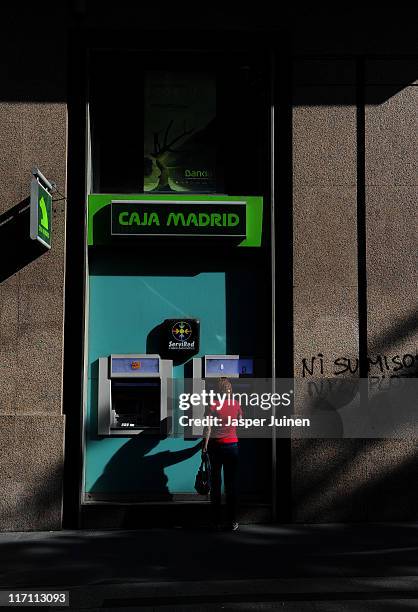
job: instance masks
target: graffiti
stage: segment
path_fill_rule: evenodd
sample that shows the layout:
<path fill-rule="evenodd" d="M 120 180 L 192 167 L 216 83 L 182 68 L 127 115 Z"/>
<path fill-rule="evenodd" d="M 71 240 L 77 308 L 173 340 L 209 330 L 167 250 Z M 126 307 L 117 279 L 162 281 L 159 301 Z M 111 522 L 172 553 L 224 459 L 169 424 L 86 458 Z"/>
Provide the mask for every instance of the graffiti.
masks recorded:
<path fill-rule="evenodd" d="M 338 376 L 344 374 L 349 374 L 353 375 L 358 374 L 359 364 L 359 357 L 337 357 L 331 361 L 331 371 L 322 352 L 316 355 L 302 359 L 302 378 L 312 376 L 316 377 L 323 376 L 326 368 L 330 376 Z M 381 377 L 389 376 L 404 376 L 405 374 L 412 373 L 412 368 L 418 368 L 418 354 L 414 355 L 410 353 L 402 355 L 389 356 L 381 354 L 367 357 L 368 371 L 369 375 Z"/>
<path fill-rule="evenodd" d="M 339 395 L 348 397 L 351 399 L 357 393 L 359 383 L 358 379 L 355 380 L 346 378 L 344 379 L 331 379 L 327 379 L 317 380 L 308 382 L 307 390 L 310 397 L 334 398 L 335 401 L 335 397 Z M 348 403 L 347 399 L 344 403 Z"/>

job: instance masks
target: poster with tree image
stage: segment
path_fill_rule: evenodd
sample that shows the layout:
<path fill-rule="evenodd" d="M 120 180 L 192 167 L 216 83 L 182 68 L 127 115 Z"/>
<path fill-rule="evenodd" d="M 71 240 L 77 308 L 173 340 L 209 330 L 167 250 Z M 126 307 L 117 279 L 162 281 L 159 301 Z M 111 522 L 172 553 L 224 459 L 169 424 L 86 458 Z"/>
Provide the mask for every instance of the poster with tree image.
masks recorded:
<path fill-rule="evenodd" d="M 167 192 L 211 193 L 219 191 L 216 179 L 216 77 L 210 74 L 151 71 L 145 74 L 144 135 L 144 192 Z"/>

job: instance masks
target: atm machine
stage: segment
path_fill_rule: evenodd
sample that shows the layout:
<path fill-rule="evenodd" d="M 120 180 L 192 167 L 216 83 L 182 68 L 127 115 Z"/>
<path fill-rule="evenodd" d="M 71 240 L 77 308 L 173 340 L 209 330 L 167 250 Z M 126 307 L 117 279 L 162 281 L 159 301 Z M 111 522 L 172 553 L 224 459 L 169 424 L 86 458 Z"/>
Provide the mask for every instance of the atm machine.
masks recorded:
<path fill-rule="evenodd" d="M 248 378 L 254 376 L 254 362 L 253 358 L 241 357 L 238 355 L 204 355 L 203 357 L 193 358 L 193 393 L 201 393 L 202 390 L 210 391 L 212 389 L 216 391 L 216 383 L 219 378 L 226 377 L 231 380 L 234 392 L 245 391 L 246 384 L 242 379 Z M 203 427 L 192 426 L 185 433 L 185 437 L 198 437 L 202 435 L 203 431 Z M 193 407 L 193 417 L 198 418 L 202 417 L 204 413 L 204 406 Z"/>
<path fill-rule="evenodd" d="M 173 361 L 161 359 L 157 354 L 120 354 L 99 358 L 98 393 L 98 436 L 123 436 L 127 437 L 141 433 L 158 435 L 165 432 L 168 413 L 169 385 L 173 376 Z"/>

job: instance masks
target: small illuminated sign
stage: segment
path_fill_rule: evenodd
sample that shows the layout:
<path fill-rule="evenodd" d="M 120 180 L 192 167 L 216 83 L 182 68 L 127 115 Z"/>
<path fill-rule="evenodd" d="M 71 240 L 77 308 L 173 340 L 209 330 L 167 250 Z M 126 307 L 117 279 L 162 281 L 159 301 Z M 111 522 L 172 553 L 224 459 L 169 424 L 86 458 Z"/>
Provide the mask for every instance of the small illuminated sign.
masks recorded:
<path fill-rule="evenodd" d="M 170 358 L 174 356 L 177 357 L 194 355 L 199 352 L 200 332 L 200 321 L 197 319 L 182 319 L 168 319 L 163 322 L 164 331 L 164 335 L 162 351 L 164 355 Z"/>
<path fill-rule="evenodd" d="M 52 230 L 52 196 L 48 190 L 42 185 L 36 177 L 33 177 L 31 184 L 30 213 L 30 238 L 39 242 L 49 249 L 51 248 Z"/>

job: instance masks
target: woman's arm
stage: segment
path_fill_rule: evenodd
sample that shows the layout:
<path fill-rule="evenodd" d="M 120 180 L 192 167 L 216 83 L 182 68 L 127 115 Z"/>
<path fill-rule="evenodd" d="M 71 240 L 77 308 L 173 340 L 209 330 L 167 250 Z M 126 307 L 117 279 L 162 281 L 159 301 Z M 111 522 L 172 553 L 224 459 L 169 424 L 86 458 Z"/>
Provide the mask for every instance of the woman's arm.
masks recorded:
<path fill-rule="evenodd" d="M 204 428 L 203 433 L 203 441 L 202 452 L 207 452 L 207 449 L 210 436 L 211 432 L 211 426 L 208 426 Z"/>

